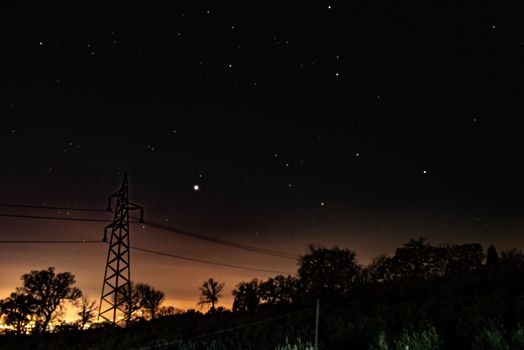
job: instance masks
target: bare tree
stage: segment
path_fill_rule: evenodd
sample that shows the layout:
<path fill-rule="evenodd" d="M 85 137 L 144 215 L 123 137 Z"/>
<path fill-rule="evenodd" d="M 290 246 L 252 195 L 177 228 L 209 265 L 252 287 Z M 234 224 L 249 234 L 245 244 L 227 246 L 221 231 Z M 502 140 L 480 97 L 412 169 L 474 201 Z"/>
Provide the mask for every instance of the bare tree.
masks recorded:
<path fill-rule="evenodd" d="M 161 291 L 155 289 L 147 284 L 139 282 L 137 283 L 131 282 L 131 298 L 127 297 L 128 292 L 126 288 L 123 294 L 119 296 L 120 300 L 123 304 L 126 313 L 126 315 L 130 308 L 131 321 L 146 318 L 147 315 L 151 319 L 158 317 L 158 310 L 165 298 L 165 294 Z"/>
<path fill-rule="evenodd" d="M 79 306 L 80 311 L 77 313 L 80 318 L 78 325 L 80 329 L 84 329 L 87 323 L 91 321 L 96 315 L 96 301 L 92 300 L 91 300 L 86 296 L 82 296 Z"/>
<path fill-rule="evenodd" d="M 142 308 L 150 315 L 150 319 L 154 319 L 158 316 L 158 312 L 161 305 L 165 298 L 165 294 L 161 291 L 160 291 L 146 284 L 140 283 L 137 286 L 137 287 L 141 301 Z"/>
<path fill-rule="evenodd" d="M 39 271 L 35 270 L 22 276 L 23 284 L 21 291 L 25 294 L 30 296 L 34 299 L 35 305 L 35 313 L 40 319 L 41 323 L 39 331 L 46 332 L 48 325 L 57 315 L 57 310 L 59 312 L 64 301 L 75 301 L 82 296 L 80 289 L 72 286 L 76 281 L 73 274 L 66 272 L 55 274 L 54 267 L 49 267 L 48 269 Z"/>
<path fill-rule="evenodd" d="M 201 293 L 200 299 L 197 305 L 211 304 L 210 310 L 211 314 L 215 312 L 215 305 L 222 296 L 221 293 L 226 283 L 220 283 L 216 282 L 212 277 L 206 281 L 204 281 L 202 285 L 199 289 Z"/>

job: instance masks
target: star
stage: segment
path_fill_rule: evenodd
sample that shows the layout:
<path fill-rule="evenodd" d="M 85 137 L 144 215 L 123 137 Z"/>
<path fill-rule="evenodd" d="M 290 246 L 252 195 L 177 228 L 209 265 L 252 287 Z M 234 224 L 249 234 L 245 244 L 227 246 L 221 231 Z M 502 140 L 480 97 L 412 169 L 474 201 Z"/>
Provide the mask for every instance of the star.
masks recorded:
<path fill-rule="evenodd" d="M 199 191 L 200 188 L 199 185 L 194 185 L 193 188 L 194 191 Z"/>

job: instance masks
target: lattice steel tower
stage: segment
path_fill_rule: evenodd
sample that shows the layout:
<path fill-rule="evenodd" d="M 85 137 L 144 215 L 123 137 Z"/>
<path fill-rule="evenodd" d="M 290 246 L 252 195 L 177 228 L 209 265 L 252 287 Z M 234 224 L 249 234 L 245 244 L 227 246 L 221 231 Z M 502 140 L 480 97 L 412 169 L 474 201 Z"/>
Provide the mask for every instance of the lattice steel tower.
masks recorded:
<path fill-rule="evenodd" d="M 143 222 L 143 208 L 135 204 L 129 202 L 128 193 L 128 184 L 127 173 L 125 173 L 121 189 L 108 198 L 108 211 L 112 211 L 111 204 L 113 198 L 116 198 L 116 206 L 113 222 L 104 228 L 104 242 L 107 242 L 108 229 L 111 230 L 109 242 L 109 247 L 102 290 L 98 317 L 110 322 L 116 323 L 121 315 L 126 322 L 130 320 L 131 314 L 131 288 L 130 265 L 130 249 L 129 238 L 130 234 L 129 217 L 130 210 L 140 210 L 140 222 Z"/>

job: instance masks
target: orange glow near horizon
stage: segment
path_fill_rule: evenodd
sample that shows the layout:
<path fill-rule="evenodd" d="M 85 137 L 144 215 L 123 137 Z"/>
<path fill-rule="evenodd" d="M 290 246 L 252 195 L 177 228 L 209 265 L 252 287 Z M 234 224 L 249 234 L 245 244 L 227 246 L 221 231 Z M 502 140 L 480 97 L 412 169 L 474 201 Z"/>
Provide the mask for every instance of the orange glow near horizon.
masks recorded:
<path fill-rule="evenodd" d="M 383 253 L 393 253 L 395 248 L 413 237 L 425 236 L 434 244 L 450 242 L 479 242 L 486 246 L 492 243 L 485 237 L 479 237 L 477 232 L 466 229 L 466 225 L 458 220 L 449 231 L 428 231 L 425 226 L 430 217 L 428 213 L 415 213 L 386 217 L 382 216 L 381 221 L 370 215 L 361 215 L 357 213 L 352 216 L 343 213 L 336 226 L 330 226 L 327 222 L 323 231 L 312 228 L 300 229 L 307 226 L 299 222 L 282 227 L 266 227 L 266 233 L 258 229 L 256 235 L 218 236 L 257 246 L 304 255 L 310 242 L 323 245 L 347 247 L 356 251 L 358 263 L 367 264 L 373 256 Z M 69 271 L 75 275 L 76 285 L 91 299 L 99 302 L 107 253 L 107 244 L 0 244 L 0 298 L 5 298 L 21 284 L 20 276 L 32 270 L 39 270 L 54 266 L 57 272 Z M 155 255 L 139 251 L 131 251 L 131 279 L 136 282 L 142 282 L 164 292 L 166 297 L 165 305 L 184 310 L 191 309 L 199 310 L 199 286 L 210 277 L 226 284 L 219 305 L 230 309 L 233 301 L 231 292 L 239 282 L 255 278 L 266 279 L 277 274 L 257 272 L 204 264 Z M 297 262 L 215 245 L 141 226 L 135 225 L 132 229 L 131 237 L 132 245 L 168 253 L 220 262 L 286 272 L 293 275 L 297 270 Z M 5 219 L 0 220 L 0 232 L 6 233 L 5 238 L 23 240 L 38 237 L 49 239 L 76 239 L 99 240 L 103 234 L 103 223 L 59 223 L 52 221 Z M 501 249 L 513 247 L 521 248 L 516 240 L 500 242 L 497 247 Z M 461 240 L 457 240 L 456 232 L 462 232 Z M 439 213 L 430 213 L 437 218 Z M 505 234 L 510 238 L 516 235 Z"/>

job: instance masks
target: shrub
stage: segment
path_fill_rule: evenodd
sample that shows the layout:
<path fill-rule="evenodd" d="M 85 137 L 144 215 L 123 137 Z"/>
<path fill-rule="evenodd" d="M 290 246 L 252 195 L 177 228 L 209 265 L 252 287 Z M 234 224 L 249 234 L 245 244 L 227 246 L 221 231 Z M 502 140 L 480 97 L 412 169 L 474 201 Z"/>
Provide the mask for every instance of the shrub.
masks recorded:
<path fill-rule="evenodd" d="M 287 337 L 285 343 L 286 344 L 277 346 L 275 350 L 314 350 L 314 348 L 311 342 L 302 343 L 301 339 L 299 338 L 297 339 L 297 343 L 293 344 L 289 343 Z"/>
<path fill-rule="evenodd" d="M 420 331 L 411 331 L 413 332 L 404 331 L 400 337 L 396 339 L 391 347 L 388 344 L 386 336 L 384 332 L 380 332 L 375 340 L 375 344 L 370 345 L 370 350 L 387 350 L 391 349 L 398 350 L 439 350 L 443 348 L 439 336 L 434 327 L 431 327 Z"/>
<path fill-rule="evenodd" d="M 520 325 L 519 325 L 512 335 L 511 340 L 511 349 L 518 350 L 524 350 L 524 328 Z"/>
<path fill-rule="evenodd" d="M 373 344 L 370 346 L 370 350 L 387 350 L 389 349 L 389 345 L 388 347 L 386 336 L 384 332 L 380 332 L 375 340 L 375 344 Z"/>
<path fill-rule="evenodd" d="M 437 350 L 442 349 L 441 341 L 434 327 L 429 328 L 418 332 L 410 332 L 412 333 L 404 332 L 395 342 L 394 349 L 399 350 Z"/>
<path fill-rule="evenodd" d="M 472 348 L 474 350 L 510 350 L 510 347 L 506 339 L 503 331 L 501 327 L 494 324 L 490 326 L 483 329 L 480 333 L 476 335 L 473 341 Z"/>

